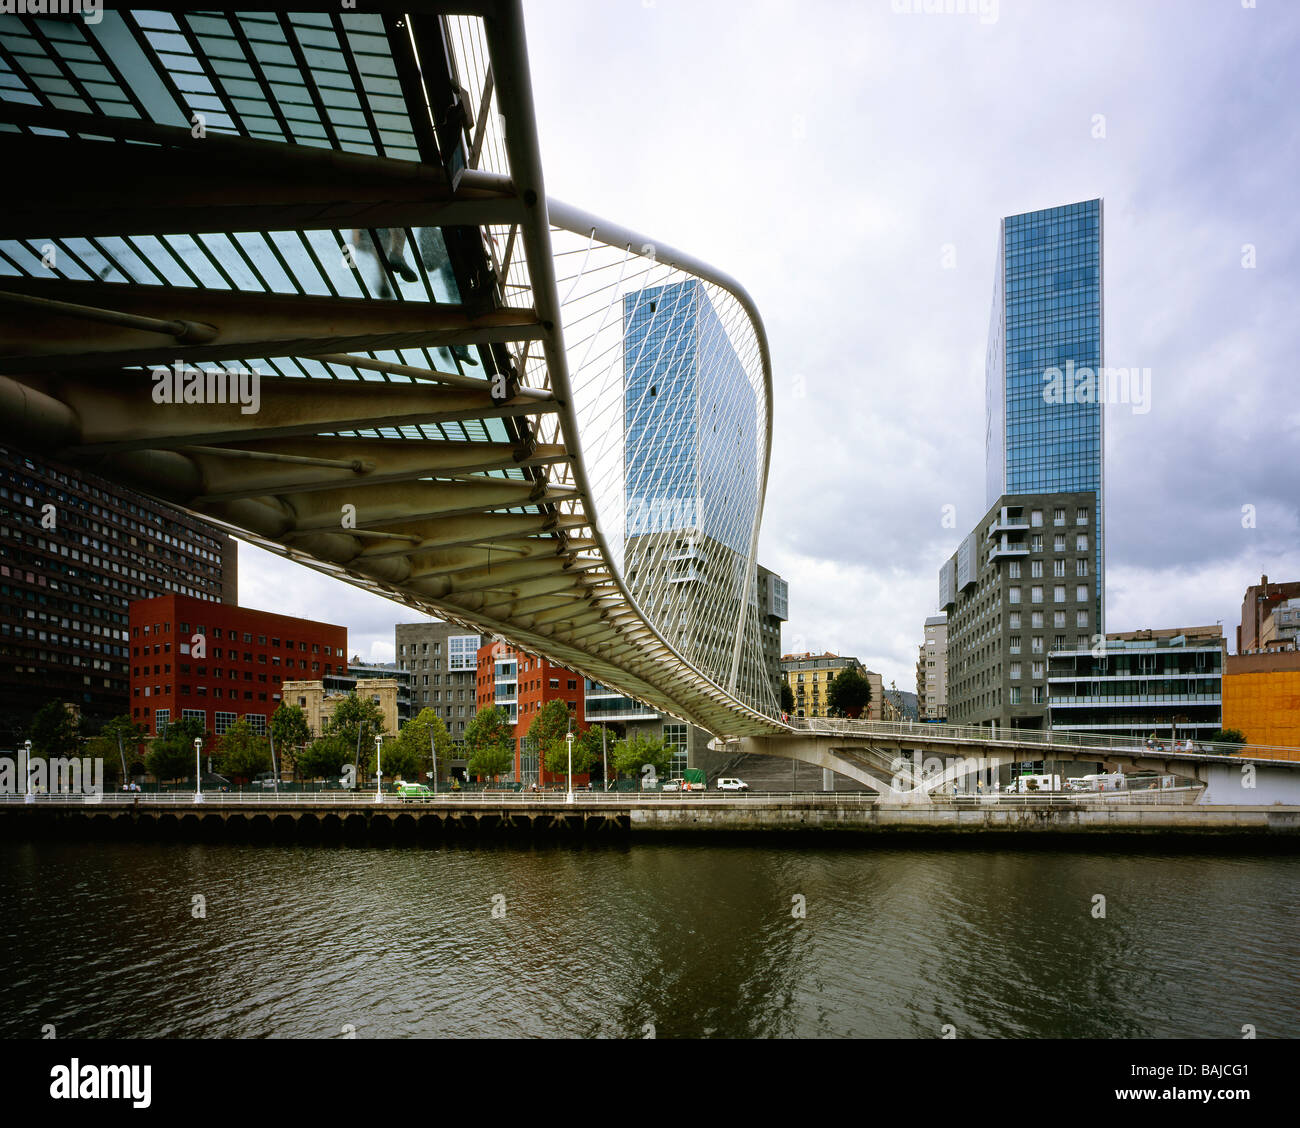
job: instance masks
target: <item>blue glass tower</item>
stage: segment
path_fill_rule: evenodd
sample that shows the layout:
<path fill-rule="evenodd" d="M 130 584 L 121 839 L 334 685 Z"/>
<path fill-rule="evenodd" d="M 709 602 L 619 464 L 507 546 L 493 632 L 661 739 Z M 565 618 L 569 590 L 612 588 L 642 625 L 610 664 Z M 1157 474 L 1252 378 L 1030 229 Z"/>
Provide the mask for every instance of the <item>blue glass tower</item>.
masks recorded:
<path fill-rule="evenodd" d="M 694 529 L 746 557 L 757 504 L 758 471 L 757 412 L 748 378 L 702 285 L 693 280 L 646 289 L 624 296 L 624 340 L 627 536 Z"/>
<path fill-rule="evenodd" d="M 1097 497 L 1090 529 L 1095 551 L 1096 632 L 1104 634 L 1104 443 L 1102 382 L 1104 358 L 1103 289 L 1103 203 L 1094 199 L 1009 217 L 1001 220 L 986 372 L 986 505 L 993 506 L 1002 495 L 1089 491 Z M 1094 376 L 1091 386 L 1072 377 L 1085 369 Z"/>

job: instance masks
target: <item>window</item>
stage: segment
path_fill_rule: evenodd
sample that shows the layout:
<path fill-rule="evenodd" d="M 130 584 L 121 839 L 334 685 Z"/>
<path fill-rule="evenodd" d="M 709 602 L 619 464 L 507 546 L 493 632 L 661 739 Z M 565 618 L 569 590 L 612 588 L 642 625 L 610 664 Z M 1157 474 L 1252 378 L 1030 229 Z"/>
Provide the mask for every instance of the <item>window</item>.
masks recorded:
<path fill-rule="evenodd" d="M 1040 679 L 1044 676 L 1044 663 L 1040 661 L 1036 661 L 1032 663 L 1032 674 L 1033 678 Z"/>
<path fill-rule="evenodd" d="M 1085 525 L 1089 523 L 1090 519 L 1090 509 L 1087 507 L 1079 507 L 1076 512 L 1076 525 Z"/>
<path fill-rule="evenodd" d="M 1033 636 L 1032 641 L 1032 653 L 1039 654 L 1043 653 L 1043 643 L 1044 641 L 1042 636 Z"/>
<path fill-rule="evenodd" d="M 1065 602 L 1066 596 L 1066 590 L 1065 585 L 1055 585 L 1054 590 L 1054 602 L 1060 603 Z"/>
<path fill-rule="evenodd" d="M 1017 662 L 1011 662 L 1009 668 L 1009 675 L 1011 679 L 1020 679 L 1021 675 L 1021 663 Z"/>
<path fill-rule="evenodd" d="M 1088 626 L 1088 612 L 1085 610 L 1079 610 L 1077 613 L 1077 617 L 1076 626 L 1081 628 Z"/>
<path fill-rule="evenodd" d="M 1019 561 L 1010 561 L 1008 574 L 1011 579 L 1021 579 L 1021 569 Z"/>
<path fill-rule="evenodd" d="M 1031 578 L 1042 578 L 1043 574 L 1043 561 L 1039 560 L 1031 561 Z"/>
<path fill-rule="evenodd" d="M 1063 651 L 1066 646 L 1066 635 L 1057 635 L 1054 637 L 1053 648 L 1054 651 Z"/>
<path fill-rule="evenodd" d="M 1076 550 L 1080 552 L 1084 552 L 1088 551 L 1088 538 L 1087 534 L 1078 534 L 1076 542 Z"/>
<path fill-rule="evenodd" d="M 1064 508 L 1058 507 L 1054 509 L 1053 524 L 1057 526 L 1063 526 L 1065 523 L 1065 512 Z"/>
<path fill-rule="evenodd" d="M 1044 687 L 1040 685 L 1036 685 L 1032 687 L 1033 695 L 1032 699 L 1034 704 L 1044 704 Z"/>
<path fill-rule="evenodd" d="M 1010 604 L 1015 605 L 1020 604 L 1021 590 L 1019 587 L 1012 587 L 1008 589 L 1008 600 Z"/>
<path fill-rule="evenodd" d="M 1009 703 L 1012 705 L 1017 705 L 1021 704 L 1021 688 L 1018 686 L 1014 686 L 1010 688 L 1010 696 Z"/>
<path fill-rule="evenodd" d="M 1039 611 L 1034 611 L 1032 614 L 1031 626 L 1036 629 L 1043 627 L 1043 612 Z"/>
<path fill-rule="evenodd" d="M 1076 576 L 1081 577 L 1085 577 L 1089 575 L 1089 563 L 1087 557 L 1081 557 L 1076 560 Z"/>
<path fill-rule="evenodd" d="M 237 720 L 237 714 L 232 712 L 214 711 L 214 733 L 217 735 L 224 735 Z"/>
<path fill-rule="evenodd" d="M 1076 589 L 1076 600 L 1079 602 L 1087 602 L 1089 590 L 1087 584 L 1078 585 Z"/>
<path fill-rule="evenodd" d="M 1091 642 L 1089 635 L 1076 635 L 1076 649 L 1081 650 L 1087 650 L 1090 648 Z"/>
<path fill-rule="evenodd" d="M 1031 603 L 1043 603 L 1043 588 L 1039 585 L 1034 585 L 1031 589 Z"/>
<path fill-rule="evenodd" d="M 1021 650 L 1021 636 L 1016 635 L 1014 636 L 1010 636 L 1009 643 L 1009 654 L 1019 654 Z"/>
<path fill-rule="evenodd" d="M 1065 551 L 1065 534 L 1059 534 L 1054 537 L 1054 551 L 1060 553 Z"/>
<path fill-rule="evenodd" d="M 460 671 L 477 669 L 477 653 L 480 643 L 480 638 L 475 634 L 465 636 L 449 636 L 448 641 L 448 671 Z M 440 646 L 436 646 L 435 653 L 440 653 Z"/>
<path fill-rule="evenodd" d="M 1031 510 L 1031 527 L 1042 527 L 1043 523 L 1043 511 L 1038 509 Z"/>
<path fill-rule="evenodd" d="M 1038 534 L 1032 534 L 1030 544 L 1031 552 L 1041 552 L 1043 549 L 1042 535 Z"/>
<path fill-rule="evenodd" d="M 1066 613 L 1063 611 L 1054 611 L 1054 627 L 1061 628 L 1066 625 Z"/>
<path fill-rule="evenodd" d="M 158 709 L 154 711 L 154 730 L 156 735 L 165 735 L 170 721 L 170 709 Z"/>
<path fill-rule="evenodd" d="M 1021 625 L 1019 612 L 1013 612 L 1009 614 L 1008 626 L 1012 629 L 1019 629 Z"/>
<path fill-rule="evenodd" d="M 1054 561 L 1054 575 L 1057 577 L 1064 577 L 1066 573 L 1066 561 L 1063 559 L 1058 559 Z"/>
<path fill-rule="evenodd" d="M 552 678 L 549 680 L 550 688 L 559 688 L 559 678 Z"/>

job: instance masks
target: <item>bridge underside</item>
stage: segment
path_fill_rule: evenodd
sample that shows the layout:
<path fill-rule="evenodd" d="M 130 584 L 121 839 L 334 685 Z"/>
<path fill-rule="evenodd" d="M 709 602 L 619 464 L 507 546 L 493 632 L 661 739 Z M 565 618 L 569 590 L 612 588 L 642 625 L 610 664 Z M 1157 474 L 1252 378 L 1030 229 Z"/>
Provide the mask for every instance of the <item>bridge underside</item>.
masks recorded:
<path fill-rule="evenodd" d="M 774 732 L 781 727 L 680 656 L 630 599 L 593 508 L 569 380 L 519 5 L 476 4 L 484 19 L 447 14 L 439 4 L 308 14 L 106 11 L 99 26 L 69 18 L 52 38 L 42 18 L 24 15 L 9 86 L 0 92 L 0 122 L 24 192 L 0 217 L 0 437 L 191 511 L 257 545 L 425 613 L 501 637 L 715 734 Z M 199 72 L 210 91 L 199 127 L 187 84 Z M 47 76 L 70 71 L 79 98 L 59 97 Z M 81 59 L 93 60 L 96 85 L 82 87 L 75 76 Z"/>

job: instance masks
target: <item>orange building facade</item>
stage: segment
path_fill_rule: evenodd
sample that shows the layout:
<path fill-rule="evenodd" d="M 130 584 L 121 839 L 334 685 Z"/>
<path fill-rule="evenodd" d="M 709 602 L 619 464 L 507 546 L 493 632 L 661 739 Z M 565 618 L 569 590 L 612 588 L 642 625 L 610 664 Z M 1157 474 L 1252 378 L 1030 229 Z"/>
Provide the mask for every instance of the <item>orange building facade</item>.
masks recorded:
<path fill-rule="evenodd" d="M 1300 749 L 1300 650 L 1228 656 L 1222 684 L 1222 724 L 1225 729 L 1236 729 L 1244 734 L 1249 744 Z M 1299 752 L 1292 758 L 1300 758 Z"/>
<path fill-rule="evenodd" d="M 503 708 L 510 717 L 514 735 L 515 779 L 527 784 L 540 781 L 541 785 L 566 782 L 568 775 L 547 772 L 540 766 L 538 755 L 526 739 L 531 722 L 546 703 L 558 699 L 565 702 L 574 721 L 574 731 L 579 734 L 587 727 L 584 714 L 585 684 L 582 676 L 535 655 L 519 650 L 500 640 L 480 646 L 477 657 L 476 708 L 493 705 Z M 574 773 L 574 785 L 586 788 L 589 778 L 588 773 Z"/>

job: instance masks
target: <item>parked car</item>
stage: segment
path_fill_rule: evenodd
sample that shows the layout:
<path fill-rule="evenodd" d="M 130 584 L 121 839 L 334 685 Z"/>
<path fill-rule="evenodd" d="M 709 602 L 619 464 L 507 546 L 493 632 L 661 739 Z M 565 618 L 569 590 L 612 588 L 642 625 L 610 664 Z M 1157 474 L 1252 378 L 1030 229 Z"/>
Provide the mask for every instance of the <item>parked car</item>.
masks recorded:
<path fill-rule="evenodd" d="M 280 781 L 274 772 L 267 771 L 257 774 L 252 781 L 252 786 L 256 788 L 275 789 Z"/>
<path fill-rule="evenodd" d="M 426 785 L 415 783 L 404 783 L 398 785 L 395 790 L 398 797 L 404 801 L 431 798 L 433 793 Z"/>
<path fill-rule="evenodd" d="M 735 778 L 719 778 L 716 783 L 717 789 L 721 791 L 749 791 L 749 785 L 742 780 Z"/>
<path fill-rule="evenodd" d="M 683 780 L 679 777 L 665 781 L 662 785 L 661 791 L 681 791 L 683 788 Z"/>

